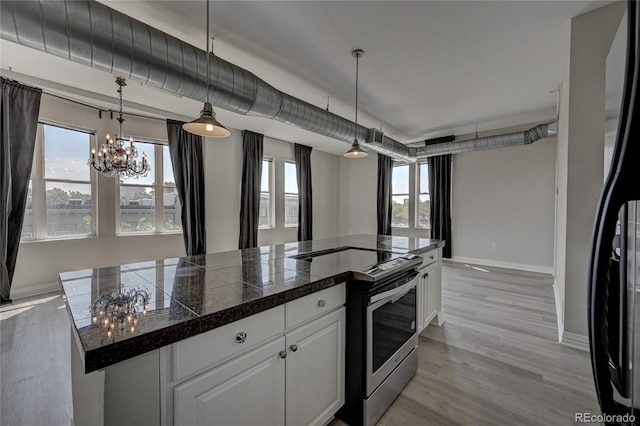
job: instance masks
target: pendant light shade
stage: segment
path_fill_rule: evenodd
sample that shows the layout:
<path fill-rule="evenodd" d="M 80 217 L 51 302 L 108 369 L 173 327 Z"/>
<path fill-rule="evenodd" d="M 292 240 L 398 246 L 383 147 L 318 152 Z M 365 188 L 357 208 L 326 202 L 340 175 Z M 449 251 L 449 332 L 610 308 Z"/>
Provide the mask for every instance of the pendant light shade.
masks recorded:
<path fill-rule="evenodd" d="M 368 153 L 360 148 L 359 144 L 356 138 L 354 141 L 350 150 L 343 154 L 344 157 L 352 159 L 368 157 Z"/>
<path fill-rule="evenodd" d="M 364 53 L 362 49 L 356 49 L 352 51 L 352 55 L 356 60 L 356 88 L 355 111 L 355 121 L 356 131 L 357 133 L 358 105 L 358 91 L 359 63 L 359 59 Z M 356 137 L 353 142 L 350 150 L 343 154 L 344 158 L 354 159 L 363 158 L 369 156 L 360 146 Z"/>
<path fill-rule="evenodd" d="M 215 138 L 222 138 L 227 137 L 232 133 L 216 120 L 212 107 L 212 103 L 206 102 L 199 118 L 187 123 L 183 124 L 183 129 L 188 132 L 199 136 Z"/>
<path fill-rule="evenodd" d="M 206 47 L 207 52 L 206 97 L 206 101 L 198 119 L 196 119 L 188 123 L 183 124 L 183 129 L 188 132 L 202 137 L 221 138 L 227 137 L 232 133 L 216 120 L 212 105 L 209 100 L 210 66 L 209 49 L 208 45 L 209 39 L 209 0 L 206 0 Z"/>

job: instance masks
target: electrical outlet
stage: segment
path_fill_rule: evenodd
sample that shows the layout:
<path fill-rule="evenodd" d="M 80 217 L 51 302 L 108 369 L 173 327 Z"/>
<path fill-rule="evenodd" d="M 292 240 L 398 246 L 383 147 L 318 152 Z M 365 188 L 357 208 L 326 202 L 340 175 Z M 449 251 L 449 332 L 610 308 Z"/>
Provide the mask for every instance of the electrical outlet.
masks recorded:
<path fill-rule="evenodd" d="M 96 258 L 96 253 L 92 253 L 94 252 L 90 253 L 89 252 L 89 257 L 90 261 L 96 261 L 97 257 Z"/>
<path fill-rule="evenodd" d="M 493 250 L 494 248 L 494 251 L 497 247 L 497 243 L 495 242 L 493 242 L 491 246 Z"/>

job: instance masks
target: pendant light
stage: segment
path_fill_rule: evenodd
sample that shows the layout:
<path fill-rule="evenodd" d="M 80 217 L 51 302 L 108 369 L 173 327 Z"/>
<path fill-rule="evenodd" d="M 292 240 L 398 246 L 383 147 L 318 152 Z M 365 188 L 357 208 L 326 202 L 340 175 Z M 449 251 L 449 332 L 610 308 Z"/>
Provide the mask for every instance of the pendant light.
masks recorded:
<path fill-rule="evenodd" d="M 350 150 L 343 154 L 344 157 L 352 159 L 363 158 L 368 156 L 367 152 L 361 149 L 357 137 L 355 137 Z M 352 56 L 356 58 L 356 91 L 355 114 L 355 123 L 356 131 L 357 133 L 358 102 L 358 95 L 359 59 L 364 53 L 362 49 L 356 49 L 352 51 Z"/>
<path fill-rule="evenodd" d="M 227 137 L 232 133 L 216 120 L 212 105 L 209 101 L 210 65 L 209 49 L 208 45 L 209 37 L 209 0 L 206 1 L 206 21 L 207 25 L 206 32 L 206 55 L 207 67 L 206 100 L 200 117 L 188 123 L 183 124 L 183 129 L 188 132 L 199 136 L 215 138 L 222 138 Z"/>

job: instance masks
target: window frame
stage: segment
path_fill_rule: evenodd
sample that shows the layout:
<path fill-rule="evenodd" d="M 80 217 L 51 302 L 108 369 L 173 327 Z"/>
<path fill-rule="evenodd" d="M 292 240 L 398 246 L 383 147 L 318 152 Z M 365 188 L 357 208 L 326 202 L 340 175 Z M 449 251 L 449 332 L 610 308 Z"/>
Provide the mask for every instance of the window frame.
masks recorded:
<path fill-rule="evenodd" d="M 274 200 L 275 186 L 274 168 L 275 160 L 273 157 L 267 156 L 263 156 L 262 161 L 262 167 L 264 168 L 265 164 L 263 163 L 267 162 L 269 168 L 267 172 L 268 178 L 268 191 L 262 191 L 262 188 L 260 188 L 260 199 L 264 193 L 268 194 L 269 204 L 268 221 L 268 225 L 258 225 L 258 230 L 275 229 L 275 204 Z M 260 207 L 258 204 L 258 210 Z"/>
<path fill-rule="evenodd" d="M 131 180 L 132 184 L 125 181 L 121 184 L 119 177 L 115 177 L 116 186 L 115 195 L 115 232 L 117 236 L 159 235 L 164 234 L 182 234 L 184 230 L 166 230 L 164 227 L 164 188 L 175 188 L 175 181 L 173 185 L 165 185 L 164 180 L 164 157 L 163 148 L 168 145 L 168 141 L 164 140 L 134 137 L 136 144 L 144 143 L 153 145 L 154 149 L 154 164 L 151 164 L 153 176 L 153 184 L 143 183 L 136 183 L 135 179 Z M 154 230 L 150 231 L 131 232 L 123 231 L 121 227 L 121 187 L 138 188 L 152 188 L 155 192 L 154 215 L 155 221 Z M 127 138 L 133 135 L 126 135 Z"/>
<path fill-rule="evenodd" d="M 411 189 L 410 185 L 411 177 L 411 167 L 409 163 L 397 161 L 393 164 L 392 174 L 396 167 L 407 167 L 407 178 L 407 185 L 408 193 L 397 193 L 393 192 L 393 174 L 391 181 L 391 202 L 393 207 L 393 198 L 396 196 L 405 196 L 411 204 Z M 407 212 L 407 225 L 393 225 L 393 213 L 391 219 L 391 227 L 394 228 L 407 229 L 411 227 L 411 216 L 410 212 L 411 210 L 410 205 Z"/>
<path fill-rule="evenodd" d="M 32 167 L 30 178 L 32 189 L 32 220 L 33 232 L 31 238 L 21 238 L 19 243 L 28 242 L 93 238 L 97 236 L 98 224 L 97 206 L 98 202 L 96 195 L 97 191 L 97 171 L 89 166 L 89 181 L 81 180 L 50 178 L 46 178 L 45 167 L 45 142 L 44 134 L 45 126 L 49 126 L 86 134 L 89 136 L 89 145 L 86 154 L 88 159 L 92 148 L 95 144 L 97 131 L 76 126 L 44 119 L 38 120 Z M 89 233 L 64 236 L 65 235 L 48 236 L 48 229 L 46 193 L 47 182 L 90 185 L 91 191 L 91 229 Z"/>
<path fill-rule="evenodd" d="M 426 161 L 416 162 L 416 190 L 415 225 L 414 223 L 415 228 L 429 230 L 431 229 L 430 225 L 428 226 L 424 226 L 420 225 L 420 198 L 423 194 L 429 196 L 430 202 L 431 200 L 428 184 L 425 192 L 421 192 L 421 185 L 422 179 L 421 173 L 422 165 L 426 165 L 427 169 L 427 180 L 428 178 L 428 162 Z"/>
<path fill-rule="evenodd" d="M 286 211 L 286 204 L 287 196 L 296 196 L 298 204 L 299 207 L 300 200 L 299 189 L 297 186 L 297 164 L 292 160 L 284 160 L 284 170 L 283 168 L 284 175 L 284 184 L 283 209 L 283 214 L 284 212 L 283 218 L 284 228 L 297 228 L 299 225 L 299 216 L 295 224 L 287 224 L 286 220 L 287 216 Z M 286 171 L 287 164 L 292 164 L 296 173 L 296 187 L 299 191 L 296 193 L 286 192 L 286 174 L 285 169 Z"/>

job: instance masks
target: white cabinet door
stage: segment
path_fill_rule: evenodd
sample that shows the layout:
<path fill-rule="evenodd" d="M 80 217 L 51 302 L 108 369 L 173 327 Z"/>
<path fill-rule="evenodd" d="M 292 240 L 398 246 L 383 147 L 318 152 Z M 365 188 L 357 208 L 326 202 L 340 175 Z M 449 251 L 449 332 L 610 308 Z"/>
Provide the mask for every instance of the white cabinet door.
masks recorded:
<path fill-rule="evenodd" d="M 440 309 L 440 301 L 439 286 L 440 282 L 439 273 L 439 262 L 435 262 L 420 270 L 419 279 L 417 285 L 418 311 L 418 331 L 421 332 L 428 326 L 430 321 L 436 316 Z"/>
<path fill-rule="evenodd" d="M 286 360 L 286 426 L 299 426 L 313 424 L 324 425 L 344 403 L 345 321 L 345 307 L 285 334 L 288 354 Z"/>
<path fill-rule="evenodd" d="M 427 299 L 426 301 L 425 328 L 433 320 L 438 313 L 440 304 L 439 286 L 440 282 L 439 271 L 439 263 L 434 263 L 428 267 L 422 272 L 427 274 L 426 281 L 426 289 L 427 287 L 426 295 Z"/>
<path fill-rule="evenodd" d="M 274 340 L 175 387 L 174 394 L 174 417 L 176 426 L 216 425 L 253 426 L 282 426 L 284 422 L 285 370 L 286 360 L 280 357 L 279 353 L 285 349 L 285 338 L 281 337 Z"/>

